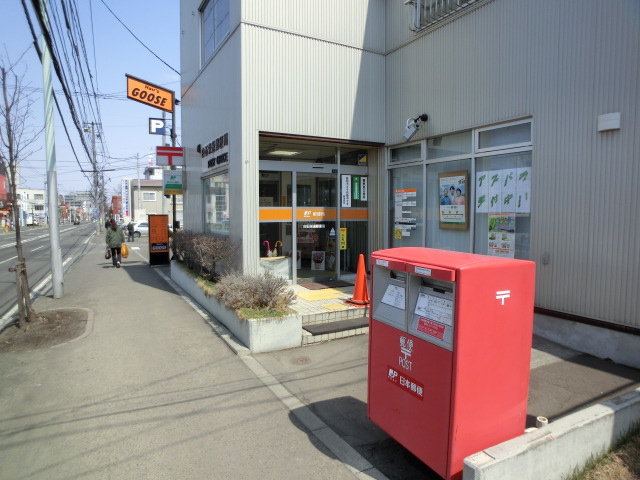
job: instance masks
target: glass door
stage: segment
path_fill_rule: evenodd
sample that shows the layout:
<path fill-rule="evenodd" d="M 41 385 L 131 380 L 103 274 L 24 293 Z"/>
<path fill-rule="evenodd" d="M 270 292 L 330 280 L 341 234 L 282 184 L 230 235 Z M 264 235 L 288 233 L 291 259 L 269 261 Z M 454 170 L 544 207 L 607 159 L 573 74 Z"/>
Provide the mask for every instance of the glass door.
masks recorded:
<path fill-rule="evenodd" d="M 337 211 L 337 175 L 333 173 L 296 172 L 296 227 L 297 273 L 298 283 L 333 280 L 337 278 L 338 252 L 337 247 L 338 235 L 336 227 Z"/>
<path fill-rule="evenodd" d="M 260 270 L 271 270 L 295 283 L 318 282 L 341 279 L 354 280 L 356 276 L 359 254 L 368 255 L 368 150 L 362 147 L 296 142 L 287 139 L 262 137 L 260 144 L 260 156 L 259 211 L 260 233 L 259 244 L 254 248 L 260 248 Z"/>

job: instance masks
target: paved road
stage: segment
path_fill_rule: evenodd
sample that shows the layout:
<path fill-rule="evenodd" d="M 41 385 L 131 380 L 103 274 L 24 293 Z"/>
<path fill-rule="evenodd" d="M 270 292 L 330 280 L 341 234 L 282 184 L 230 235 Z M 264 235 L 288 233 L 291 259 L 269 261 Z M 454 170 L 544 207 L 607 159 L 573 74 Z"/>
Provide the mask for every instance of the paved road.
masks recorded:
<path fill-rule="evenodd" d="M 29 283 L 32 291 L 37 294 L 43 291 L 51 273 L 51 254 L 49 229 L 44 226 L 39 227 L 23 227 L 21 230 L 23 253 L 26 260 Z M 16 310 L 16 302 L 17 294 L 15 273 L 7 271 L 9 267 L 13 267 L 17 259 L 15 232 L 12 231 L 0 234 L 0 328 L 11 320 L 12 315 Z M 83 254 L 86 245 L 95 229 L 95 224 L 88 223 L 77 226 L 71 225 L 61 225 L 59 230 L 60 236 L 60 252 L 64 268 L 68 268 L 71 263 Z"/>

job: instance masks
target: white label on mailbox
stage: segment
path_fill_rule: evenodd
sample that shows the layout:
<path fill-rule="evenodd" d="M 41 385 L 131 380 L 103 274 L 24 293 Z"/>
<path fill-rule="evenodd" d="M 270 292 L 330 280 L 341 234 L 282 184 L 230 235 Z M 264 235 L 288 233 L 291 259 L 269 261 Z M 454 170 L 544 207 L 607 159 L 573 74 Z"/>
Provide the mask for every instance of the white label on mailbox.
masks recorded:
<path fill-rule="evenodd" d="M 501 305 L 504 306 L 505 304 L 505 299 L 510 298 L 510 290 L 505 290 L 503 291 L 497 291 L 496 294 L 496 299 L 501 300 Z"/>
<path fill-rule="evenodd" d="M 400 339 L 400 350 L 401 356 L 398 357 L 398 362 L 400 366 L 410 371 L 411 371 L 412 367 L 412 362 L 410 359 L 412 354 L 413 346 L 413 340 L 402 336 Z"/>
<path fill-rule="evenodd" d="M 426 276 L 431 276 L 431 269 L 429 269 L 421 267 L 415 267 L 414 272 L 421 275 Z"/>
<path fill-rule="evenodd" d="M 452 300 L 424 293 L 419 293 L 414 313 L 423 317 L 443 323 L 450 326 L 453 325 L 453 304 Z"/>
<path fill-rule="evenodd" d="M 400 286 L 389 284 L 381 301 L 383 303 L 402 310 L 405 310 L 405 288 Z"/>
<path fill-rule="evenodd" d="M 376 260 L 376 265 L 385 266 L 383 267 L 387 267 L 389 266 L 389 262 L 385 260 L 377 259 Z"/>

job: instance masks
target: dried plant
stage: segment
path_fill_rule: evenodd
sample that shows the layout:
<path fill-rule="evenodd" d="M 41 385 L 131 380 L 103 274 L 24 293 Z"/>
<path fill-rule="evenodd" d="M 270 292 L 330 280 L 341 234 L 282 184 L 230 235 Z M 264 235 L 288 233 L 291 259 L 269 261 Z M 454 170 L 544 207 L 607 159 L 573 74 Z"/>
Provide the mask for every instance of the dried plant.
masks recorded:
<path fill-rule="evenodd" d="M 218 269 L 227 270 L 232 264 L 233 260 L 237 257 L 238 247 L 228 237 L 219 235 L 198 233 L 187 231 L 176 231 L 172 239 L 172 248 L 174 255 L 180 259 L 189 267 L 206 279 L 211 280 L 215 279 L 219 274 Z"/>
<path fill-rule="evenodd" d="M 225 274 L 218 280 L 215 297 L 229 309 L 236 310 L 247 308 L 262 310 L 274 310 L 279 311 L 286 310 L 296 297 L 289 287 L 289 282 L 284 278 L 276 275 L 268 270 L 261 274 L 253 275 L 245 275 L 235 272 Z"/>

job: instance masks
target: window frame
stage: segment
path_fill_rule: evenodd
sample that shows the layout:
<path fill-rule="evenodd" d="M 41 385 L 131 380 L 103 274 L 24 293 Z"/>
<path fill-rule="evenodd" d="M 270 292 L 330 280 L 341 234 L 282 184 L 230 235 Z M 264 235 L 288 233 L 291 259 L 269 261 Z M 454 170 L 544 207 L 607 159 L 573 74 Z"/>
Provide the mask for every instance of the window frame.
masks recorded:
<path fill-rule="evenodd" d="M 509 150 L 526 147 L 532 147 L 533 143 L 533 123 L 532 118 L 523 119 L 523 120 L 499 124 L 481 128 L 475 129 L 473 135 L 473 148 L 476 155 L 479 154 L 493 152 L 497 152 L 503 150 Z M 510 144 L 506 144 L 484 148 L 480 148 L 480 135 L 485 132 L 492 130 L 496 130 L 526 123 L 530 124 L 530 140 L 527 142 L 522 142 Z"/>
<path fill-rule="evenodd" d="M 200 20 L 200 34 L 201 56 L 202 65 L 206 64 L 214 57 L 216 53 L 230 35 L 230 14 L 231 4 L 230 0 L 204 0 L 199 8 Z M 225 4 L 224 12 L 227 13 L 219 21 L 216 16 L 216 7 Z M 210 18 L 212 23 L 209 37 L 204 38 L 207 31 L 206 24 Z M 220 27 L 224 25 L 224 18 L 226 18 L 226 31 L 222 35 L 218 35 Z M 209 39 L 213 44 L 209 52 L 206 46 Z"/>
<path fill-rule="evenodd" d="M 142 201 L 145 202 L 156 202 L 157 200 L 157 192 L 151 191 L 152 192 L 147 192 L 143 191 L 142 194 Z M 152 199 L 146 199 L 145 196 L 146 196 L 148 195 L 152 196 Z"/>

